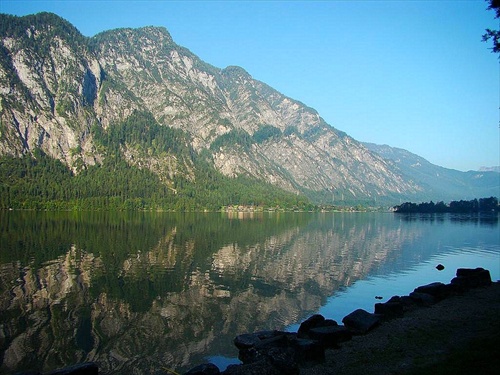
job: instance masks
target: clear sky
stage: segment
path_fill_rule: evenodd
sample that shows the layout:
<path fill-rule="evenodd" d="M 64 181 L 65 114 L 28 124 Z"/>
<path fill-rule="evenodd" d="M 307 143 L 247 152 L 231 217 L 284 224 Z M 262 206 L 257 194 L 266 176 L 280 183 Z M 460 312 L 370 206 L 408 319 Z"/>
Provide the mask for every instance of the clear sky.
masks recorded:
<path fill-rule="evenodd" d="M 243 67 L 256 79 L 263 81 L 284 94 L 317 110 L 327 123 L 359 140 L 403 148 L 415 153 L 438 165 L 459 170 L 477 169 L 481 166 L 500 166 L 500 113 L 500 61 L 480 39 L 486 28 L 498 29 L 500 25 L 484 0 L 366 1 L 125 1 L 72 1 L 0 0 L 0 12 L 18 15 L 47 11 L 53 12 L 68 20 L 86 36 L 117 27 L 166 26 L 175 42 L 187 48 L 207 62 L 219 68 L 234 64 Z"/>

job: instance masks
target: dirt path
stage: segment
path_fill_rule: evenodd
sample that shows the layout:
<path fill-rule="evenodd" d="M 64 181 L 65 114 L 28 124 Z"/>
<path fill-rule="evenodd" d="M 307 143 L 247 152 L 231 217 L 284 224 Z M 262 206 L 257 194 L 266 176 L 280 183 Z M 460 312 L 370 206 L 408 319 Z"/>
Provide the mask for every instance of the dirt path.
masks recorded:
<path fill-rule="evenodd" d="M 495 282 L 491 286 L 472 289 L 461 295 L 450 297 L 429 307 L 423 307 L 405 313 L 404 317 L 386 322 L 365 336 L 358 336 L 342 344 L 340 349 L 331 349 L 326 352 L 326 361 L 321 364 L 301 369 L 301 375 L 327 374 L 360 374 L 364 375 L 379 374 L 500 374 L 500 282 Z"/>

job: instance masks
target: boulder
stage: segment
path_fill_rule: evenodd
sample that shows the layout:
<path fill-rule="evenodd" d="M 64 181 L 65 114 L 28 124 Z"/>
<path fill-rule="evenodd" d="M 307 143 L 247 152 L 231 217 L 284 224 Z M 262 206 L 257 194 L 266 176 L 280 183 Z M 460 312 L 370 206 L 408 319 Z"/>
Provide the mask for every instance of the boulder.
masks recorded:
<path fill-rule="evenodd" d="M 435 282 L 429 284 L 417 287 L 414 291 L 418 293 L 425 293 L 430 295 L 434 297 L 435 299 L 440 300 L 450 295 L 450 289 L 446 284 L 439 282 Z"/>
<path fill-rule="evenodd" d="M 308 336 L 308 332 L 310 329 L 318 326 L 325 321 L 325 318 L 320 314 L 315 314 L 310 317 L 301 323 L 299 328 L 297 332 L 299 338 L 309 337 Z"/>
<path fill-rule="evenodd" d="M 358 309 L 345 316 L 342 320 L 345 326 L 354 334 L 365 334 L 379 324 L 381 317 L 377 315 L 370 313 L 362 309 Z"/>
<path fill-rule="evenodd" d="M 244 364 L 248 364 L 255 363 L 263 361 L 266 361 L 266 352 L 263 350 L 259 350 L 254 347 L 249 348 L 239 349 L 238 359 Z"/>
<path fill-rule="evenodd" d="M 482 268 L 469 269 L 463 268 L 459 268 L 456 273 L 456 277 L 451 280 L 451 284 L 463 288 L 470 288 L 484 286 L 488 286 L 492 284 L 490 272 Z"/>
<path fill-rule="evenodd" d="M 413 291 L 415 292 L 411 292 L 409 296 L 412 300 L 418 304 L 425 305 L 431 305 L 435 303 L 436 299 L 431 295 L 427 293 L 417 292 Z"/>
<path fill-rule="evenodd" d="M 403 306 L 403 310 L 410 309 L 418 303 L 412 298 L 408 295 L 409 296 L 401 296 L 400 298 L 400 302 L 401 302 Z"/>
<path fill-rule="evenodd" d="M 402 302 L 402 298 L 404 297 L 398 296 L 393 296 L 386 302 Z"/>
<path fill-rule="evenodd" d="M 314 328 L 332 326 L 336 326 L 339 324 L 335 321 L 330 319 L 326 319 L 320 314 L 313 315 L 303 322 L 301 324 L 296 335 L 300 338 L 309 338 L 309 331 Z"/>
<path fill-rule="evenodd" d="M 291 343 L 296 352 L 296 359 L 299 363 L 315 361 L 317 362 L 325 360 L 325 348 L 320 342 L 316 340 L 300 338 L 297 338 L 293 340 L 292 339 Z"/>
<path fill-rule="evenodd" d="M 327 326 L 312 328 L 309 332 L 309 336 L 312 340 L 316 340 L 324 346 L 329 347 L 336 347 L 340 342 L 349 341 L 352 337 L 352 333 L 347 327 L 343 326 L 335 325 L 337 326 Z"/>
<path fill-rule="evenodd" d="M 237 336 L 234 340 L 235 346 L 239 349 L 241 349 L 253 347 L 262 341 L 276 336 L 281 334 L 279 331 L 258 331 L 260 332 L 242 334 Z"/>
<path fill-rule="evenodd" d="M 277 331 L 263 331 L 250 334 L 239 335 L 234 341 L 235 345 L 239 348 L 239 358 L 244 365 L 257 364 L 267 363 L 270 366 L 285 374 L 293 374 L 298 372 L 298 364 L 310 361 L 324 360 L 324 347 L 317 341 L 310 340 L 299 338 L 296 333 Z M 333 324 L 332 321 L 322 320 L 324 324 Z M 254 367 L 249 367 L 249 371 L 254 371 Z M 231 371 L 237 371 L 234 367 Z"/>
<path fill-rule="evenodd" d="M 385 303 L 376 303 L 375 306 L 374 313 L 378 315 L 382 315 L 386 319 L 390 319 L 403 316 L 403 304 L 400 299 L 399 301 L 389 301 Z"/>
<path fill-rule="evenodd" d="M 242 347 L 240 341 L 235 339 L 235 343 L 240 343 L 239 350 L 239 355 L 238 357 L 244 364 L 253 363 L 268 359 L 268 351 L 277 347 L 284 348 L 290 346 L 290 343 L 288 339 L 289 336 L 294 337 L 297 335 L 280 331 L 266 331 L 264 332 L 258 332 L 250 335 L 255 335 L 254 345 L 250 347 L 246 346 Z M 249 343 L 251 341 L 245 336 L 245 343 Z"/>

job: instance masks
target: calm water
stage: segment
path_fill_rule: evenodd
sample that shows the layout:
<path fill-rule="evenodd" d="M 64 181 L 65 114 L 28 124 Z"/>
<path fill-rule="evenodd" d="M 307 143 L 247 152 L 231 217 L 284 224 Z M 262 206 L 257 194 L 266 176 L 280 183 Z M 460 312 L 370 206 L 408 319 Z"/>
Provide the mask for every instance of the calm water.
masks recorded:
<path fill-rule="evenodd" d="M 9 373 L 30 369 L 44 371 L 83 361 L 96 361 L 103 374 L 148 374 L 171 369 L 180 372 L 208 360 L 224 367 L 238 355 L 231 342 L 237 334 L 265 329 L 296 330 L 299 322 L 316 312 L 339 321 L 356 307 L 372 311 L 377 295 L 387 299 L 394 295 L 409 294 L 416 286 L 436 281 L 449 282 L 459 267 L 483 267 L 489 269 L 494 280 L 500 279 L 500 244 L 498 218 L 470 217 L 443 215 L 406 216 L 388 213 L 261 214 L 228 216 L 224 214 L 92 213 L 0 212 L 0 373 Z M 446 269 L 439 272 L 434 268 L 440 262 Z"/>

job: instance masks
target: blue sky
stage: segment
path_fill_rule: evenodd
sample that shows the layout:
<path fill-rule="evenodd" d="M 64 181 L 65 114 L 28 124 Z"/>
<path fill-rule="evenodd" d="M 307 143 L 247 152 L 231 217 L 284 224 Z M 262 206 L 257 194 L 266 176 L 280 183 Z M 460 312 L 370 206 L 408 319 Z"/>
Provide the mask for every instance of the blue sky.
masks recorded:
<path fill-rule="evenodd" d="M 102 31 L 119 27 L 166 26 L 175 42 L 189 49 L 210 64 L 222 68 L 231 65 L 238 65 L 246 69 L 253 77 L 266 83 L 286 95 L 316 109 L 329 124 L 359 140 L 403 148 L 415 153 L 438 165 L 459 170 L 477 169 L 481 166 L 500 165 L 500 113 L 500 67 L 498 57 L 490 52 L 488 44 L 480 42 L 485 28 L 499 29 L 499 24 L 484 0 L 462 1 L 380 1 L 140 1 L 44 1 L 0 0 L 0 12 L 21 15 L 45 11 L 53 12 L 68 20 L 88 37 Z"/>

